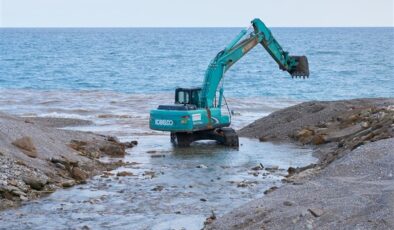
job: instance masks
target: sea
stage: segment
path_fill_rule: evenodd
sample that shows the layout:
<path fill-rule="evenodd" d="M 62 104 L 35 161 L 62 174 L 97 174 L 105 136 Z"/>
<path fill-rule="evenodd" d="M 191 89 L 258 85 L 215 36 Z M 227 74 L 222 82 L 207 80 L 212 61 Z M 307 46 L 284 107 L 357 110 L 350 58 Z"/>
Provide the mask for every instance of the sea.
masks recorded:
<path fill-rule="evenodd" d="M 174 148 L 169 142 L 168 133 L 151 131 L 148 126 L 149 111 L 161 104 L 171 104 L 174 100 L 174 88 L 179 87 L 197 87 L 202 85 L 205 71 L 211 59 L 237 35 L 241 28 L 0 28 L 0 111 L 21 116 L 57 117 L 93 120 L 93 125 L 66 128 L 75 130 L 88 131 L 117 136 L 122 141 L 138 140 L 139 146 L 129 150 L 124 160 L 136 163 L 136 167 L 125 167 L 118 169 L 132 172 L 136 176 L 123 178 L 110 177 L 106 179 L 99 176 L 92 179 L 86 184 L 65 190 L 60 190 L 43 199 L 24 203 L 22 207 L 0 213 L 0 229 L 201 229 L 205 218 L 213 214 L 221 215 L 263 195 L 263 191 L 272 186 L 279 186 L 288 167 L 304 166 L 317 161 L 310 148 L 276 143 L 261 143 L 254 139 L 241 138 L 239 150 L 222 148 L 214 143 L 197 143 L 187 150 Z M 271 28 L 274 37 L 290 55 L 306 55 L 309 61 L 310 77 L 305 79 L 292 79 L 288 72 L 282 72 L 260 44 L 238 62 L 226 73 L 224 81 L 224 94 L 233 113 L 232 126 L 238 129 L 279 109 L 309 100 L 338 100 L 356 98 L 394 97 L 394 27 L 388 28 Z M 261 164 L 278 166 L 278 172 L 264 172 L 256 176 L 250 173 L 250 169 Z M 157 176 L 149 179 L 144 176 L 146 171 L 154 171 Z M 163 156 L 159 158 L 149 156 L 153 152 Z"/>

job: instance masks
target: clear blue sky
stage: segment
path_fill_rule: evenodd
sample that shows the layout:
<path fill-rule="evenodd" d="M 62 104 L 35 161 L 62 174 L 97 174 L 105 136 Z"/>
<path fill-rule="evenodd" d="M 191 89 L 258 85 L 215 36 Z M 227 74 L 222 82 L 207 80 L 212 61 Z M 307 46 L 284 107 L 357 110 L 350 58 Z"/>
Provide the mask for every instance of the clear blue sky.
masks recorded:
<path fill-rule="evenodd" d="M 7 27 L 180 27 L 210 27 L 214 26 L 227 27 L 237 27 L 247 25 L 252 18 L 259 17 L 270 26 L 385 26 L 394 26 L 394 0 L 237 0 L 126 0 L 0 0 L 0 27 Z"/>

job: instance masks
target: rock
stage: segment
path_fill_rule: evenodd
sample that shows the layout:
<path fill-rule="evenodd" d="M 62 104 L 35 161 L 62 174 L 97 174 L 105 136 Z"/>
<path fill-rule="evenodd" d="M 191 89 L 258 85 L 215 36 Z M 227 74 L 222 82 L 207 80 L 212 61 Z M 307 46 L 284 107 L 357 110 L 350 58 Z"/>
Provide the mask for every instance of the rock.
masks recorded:
<path fill-rule="evenodd" d="M 155 173 L 154 171 L 145 171 L 143 174 L 143 176 L 147 177 L 154 178 L 156 174 Z"/>
<path fill-rule="evenodd" d="M 287 171 L 288 171 L 289 176 L 290 176 L 296 173 L 297 171 L 297 169 L 293 167 L 289 167 Z"/>
<path fill-rule="evenodd" d="M 251 187 L 256 185 L 257 183 L 256 181 L 252 181 L 244 180 L 240 182 L 235 182 L 237 183 L 237 187 L 243 188 L 251 186 Z"/>
<path fill-rule="evenodd" d="M 163 154 L 154 154 L 149 156 L 152 158 L 161 158 L 167 156 Z"/>
<path fill-rule="evenodd" d="M 266 136 L 261 136 L 259 139 L 260 142 L 264 142 L 269 141 L 269 138 Z"/>
<path fill-rule="evenodd" d="M 132 148 L 137 145 L 138 145 L 138 142 L 134 140 L 135 141 L 125 142 L 121 144 L 124 144 L 126 148 Z"/>
<path fill-rule="evenodd" d="M 293 203 L 289 201 L 285 201 L 284 200 L 283 205 L 288 206 L 292 206 L 293 204 Z"/>
<path fill-rule="evenodd" d="M 313 135 L 312 142 L 314 145 L 320 145 L 326 143 L 326 141 L 324 137 L 322 135 L 318 134 L 314 136 Z"/>
<path fill-rule="evenodd" d="M 88 174 L 84 171 L 78 167 L 73 167 L 71 171 L 71 175 L 75 180 L 83 182 L 87 180 Z"/>
<path fill-rule="evenodd" d="M 314 131 L 309 129 L 304 128 L 304 129 L 301 130 L 296 133 L 295 138 L 302 143 L 305 144 L 309 143 L 311 141 L 314 134 Z"/>
<path fill-rule="evenodd" d="M 45 179 L 41 179 L 34 176 L 25 176 L 21 179 L 23 179 L 23 181 L 33 189 L 36 190 L 42 190 L 47 182 L 47 180 Z"/>
<path fill-rule="evenodd" d="M 316 208 L 309 208 L 308 211 L 315 217 L 321 217 L 319 216 L 323 215 L 324 211 L 322 209 Z"/>
<path fill-rule="evenodd" d="M 13 145 L 21 149 L 26 155 L 30 157 L 35 158 L 37 157 L 37 152 L 36 148 L 33 143 L 30 137 L 25 136 L 12 142 Z"/>
<path fill-rule="evenodd" d="M 347 121 L 352 122 L 356 122 L 359 118 L 360 120 L 360 116 L 358 114 L 354 114 L 350 116 L 347 118 Z"/>
<path fill-rule="evenodd" d="M 66 170 L 66 169 L 65 165 L 64 165 L 60 163 L 55 163 L 55 165 L 56 167 L 61 169 Z"/>
<path fill-rule="evenodd" d="M 264 167 L 260 162 L 260 164 L 256 166 L 251 168 L 251 170 L 258 171 L 264 169 Z"/>
<path fill-rule="evenodd" d="M 134 174 L 132 172 L 122 171 L 123 172 L 119 172 L 115 175 L 119 177 L 130 176 L 134 176 Z"/>
<path fill-rule="evenodd" d="M 84 141 L 72 140 L 71 139 L 69 146 L 75 150 L 80 151 L 84 151 L 86 146 L 88 143 Z"/>
<path fill-rule="evenodd" d="M 211 217 L 210 215 L 208 218 L 207 217 L 204 223 L 204 225 L 208 225 L 211 224 L 215 219 L 216 221 L 216 216 L 214 212 L 212 211 Z"/>
<path fill-rule="evenodd" d="M 266 195 L 276 190 L 277 189 L 279 188 L 276 186 L 274 186 L 268 189 L 269 190 L 264 191 L 265 196 Z"/>
<path fill-rule="evenodd" d="M 122 157 L 124 156 L 126 152 L 125 151 L 125 146 L 121 144 L 117 143 L 115 143 L 109 142 L 111 143 L 107 143 L 103 144 L 100 148 L 100 152 L 101 151 L 106 154 L 111 156 Z"/>
<path fill-rule="evenodd" d="M 63 181 L 61 185 L 62 185 L 63 188 L 67 188 L 71 187 L 75 185 L 75 181 L 73 180 L 65 180 L 67 181 Z"/>
<path fill-rule="evenodd" d="M 195 167 L 197 168 L 208 168 L 208 167 L 202 164 L 197 166 Z"/>
<path fill-rule="evenodd" d="M 11 180 L 10 181 L 9 179 L 8 184 L 13 186 L 17 186 L 17 181 L 14 179 Z"/>
<path fill-rule="evenodd" d="M 369 128 L 369 123 L 365 121 L 363 122 L 361 122 L 360 126 L 361 124 L 361 127 L 365 128 Z"/>
<path fill-rule="evenodd" d="M 265 169 L 270 172 L 271 172 L 275 171 L 279 169 L 279 166 L 275 165 L 272 166 L 268 167 L 265 168 Z"/>
<path fill-rule="evenodd" d="M 113 136 L 107 136 L 106 140 L 107 138 L 107 141 L 112 142 L 118 143 L 119 141 L 119 139 L 117 137 Z"/>
<path fill-rule="evenodd" d="M 164 186 L 159 185 L 155 187 L 151 190 L 154 191 L 162 191 L 164 188 Z"/>
<path fill-rule="evenodd" d="M 352 126 L 339 130 L 328 133 L 328 136 L 325 138 L 327 142 L 333 142 L 340 141 L 345 138 L 358 132 L 364 129 L 358 124 Z"/>

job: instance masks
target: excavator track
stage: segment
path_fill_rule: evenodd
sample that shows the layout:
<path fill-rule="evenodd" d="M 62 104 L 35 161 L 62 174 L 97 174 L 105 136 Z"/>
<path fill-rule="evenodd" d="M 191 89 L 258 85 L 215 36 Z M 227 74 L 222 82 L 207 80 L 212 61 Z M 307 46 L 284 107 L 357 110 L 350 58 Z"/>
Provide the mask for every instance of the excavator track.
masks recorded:
<path fill-rule="evenodd" d="M 189 147 L 192 142 L 200 140 L 215 140 L 219 143 L 227 147 L 238 148 L 239 146 L 239 138 L 234 129 L 227 127 L 222 128 L 207 130 L 192 132 L 172 132 L 170 135 L 171 142 L 176 146 L 181 147 Z"/>

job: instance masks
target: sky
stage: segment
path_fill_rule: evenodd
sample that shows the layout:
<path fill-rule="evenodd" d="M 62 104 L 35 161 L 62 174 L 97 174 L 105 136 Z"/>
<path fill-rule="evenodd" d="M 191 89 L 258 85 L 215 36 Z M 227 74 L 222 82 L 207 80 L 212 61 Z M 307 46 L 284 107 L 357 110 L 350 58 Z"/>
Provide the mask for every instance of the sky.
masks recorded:
<path fill-rule="evenodd" d="M 0 27 L 242 27 L 248 24 L 254 18 L 260 18 L 268 25 L 274 27 L 329 27 L 366 26 L 370 27 L 381 26 L 394 27 L 394 0 L 237 0 L 138 0 L 0 0 Z"/>

